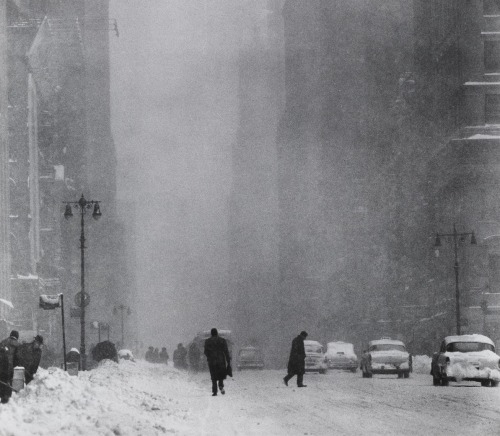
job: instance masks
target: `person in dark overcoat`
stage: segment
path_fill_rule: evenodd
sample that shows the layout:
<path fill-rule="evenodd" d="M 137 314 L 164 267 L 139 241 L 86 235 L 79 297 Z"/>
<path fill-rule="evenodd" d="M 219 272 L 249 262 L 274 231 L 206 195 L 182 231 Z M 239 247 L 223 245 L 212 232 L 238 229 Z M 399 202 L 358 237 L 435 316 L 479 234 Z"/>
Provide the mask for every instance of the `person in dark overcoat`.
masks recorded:
<path fill-rule="evenodd" d="M 218 388 L 223 396 L 225 393 L 223 380 L 224 381 L 228 375 L 228 371 L 231 371 L 230 367 L 231 357 L 229 353 L 227 342 L 225 339 L 218 336 L 218 332 L 216 328 L 211 328 L 211 337 L 206 340 L 204 346 L 204 353 L 207 359 L 212 382 L 212 396 L 217 396 Z"/>
<path fill-rule="evenodd" d="M 12 390 L 10 386 L 11 381 L 9 377 L 9 359 L 6 347 L 0 346 L 0 399 L 1 403 L 7 403 L 11 396 Z"/>
<path fill-rule="evenodd" d="M 200 357 L 201 355 L 200 350 L 197 345 L 196 342 L 192 342 L 189 347 L 188 352 L 189 368 L 194 372 L 198 372 L 199 370 Z"/>
<path fill-rule="evenodd" d="M 184 347 L 182 343 L 179 343 L 176 350 L 174 350 L 173 357 L 174 367 L 176 368 L 183 369 L 187 369 L 187 351 L 185 347 Z"/>
<path fill-rule="evenodd" d="M 284 383 L 288 386 L 288 382 L 295 374 L 297 377 L 297 387 L 307 387 L 303 383 L 303 378 L 305 371 L 305 357 L 306 357 L 304 345 L 304 341 L 308 335 L 306 331 L 302 331 L 297 337 L 293 339 L 291 349 L 290 355 L 288 363 L 288 373 L 283 379 Z"/>
<path fill-rule="evenodd" d="M 33 379 L 38 369 L 40 362 L 42 354 L 43 337 L 41 335 L 37 335 L 32 342 L 19 345 L 17 354 L 17 358 L 15 362 L 16 366 L 20 366 L 24 367 L 25 382 L 26 384 L 30 383 Z"/>
<path fill-rule="evenodd" d="M 169 355 L 167 351 L 166 347 L 162 347 L 162 349 L 159 354 L 159 359 L 160 363 L 164 363 L 164 364 L 168 365 Z"/>
<path fill-rule="evenodd" d="M 17 330 L 12 330 L 8 338 L 5 339 L 0 342 L 0 346 L 5 354 L 4 358 L 2 360 L 6 363 L 6 367 L 2 371 L 2 382 L 7 384 L 12 385 L 13 375 L 17 360 L 17 352 L 19 344 L 18 340 L 19 334 Z M 11 395 L 12 391 L 11 389 L 7 388 L 2 395 L 2 402 L 7 402 Z M 4 379 L 8 380 L 5 383 Z"/>

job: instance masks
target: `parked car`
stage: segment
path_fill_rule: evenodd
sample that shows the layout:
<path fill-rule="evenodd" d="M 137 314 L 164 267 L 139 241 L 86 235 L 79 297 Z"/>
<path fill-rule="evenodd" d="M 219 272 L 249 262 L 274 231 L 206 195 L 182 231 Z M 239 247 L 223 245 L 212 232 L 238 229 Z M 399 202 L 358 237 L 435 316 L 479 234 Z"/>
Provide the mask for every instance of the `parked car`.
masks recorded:
<path fill-rule="evenodd" d="M 260 348 L 252 346 L 247 346 L 241 348 L 238 353 L 237 362 L 237 370 L 246 369 L 264 369 L 264 362 Z"/>
<path fill-rule="evenodd" d="M 448 336 L 442 341 L 439 352 L 433 354 L 431 365 L 431 373 L 434 385 L 448 386 L 449 381 L 475 381 L 480 382 L 482 386 L 490 386 L 497 387 L 500 380 L 500 357 L 495 351 L 495 346 L 492 340 L 484 335 L 474 334 L 464 335 Z"/>
<path fill-rule="evenodd" d="M 333 342 L 328 342 L 327 347 L 326 355 L 327 365 L 329 369 L 334 369 L 349 370 L 356 373 L 358 366 L 358 360 L 357 356 L 354 351 L 354 347 L 352 343 L 343 342 L 341 341 L 337 341 Z"/>
<path fill-rule="evenodd" d="M 304 344 L 306 356 L 305 363 L 305 372 L 318 372 L 321 374 L 326 374 L 327 370 L 327 366 L 326 359 L 324 351 L 322 344 L 317 341 L 311 340 L 305 340 Z"/>
<path fill-rule="evenodd" d="M 412 365 L 411 355 L 406 350 L 405 344 L 401 341 L 385 337 L 378 340 L 373 340 L 369 342 L 368 348 L 363 354 L 361 361 L 360 368 L 362 371 L 363 378 L 371 378 L 373 374 L 397 374 L 399 378 L 408 378 L 410 374 Z"/>

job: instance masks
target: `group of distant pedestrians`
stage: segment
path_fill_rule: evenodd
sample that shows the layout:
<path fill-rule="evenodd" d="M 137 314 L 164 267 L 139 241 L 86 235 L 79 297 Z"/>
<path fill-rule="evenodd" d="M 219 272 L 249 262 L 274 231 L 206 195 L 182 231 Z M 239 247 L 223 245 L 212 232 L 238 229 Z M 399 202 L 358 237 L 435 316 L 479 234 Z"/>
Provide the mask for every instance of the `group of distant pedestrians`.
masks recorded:
<path fill-rule="evenodd" d="M 154 348 L 153 346 L 149 346 L 148 350 L 145 355 L 145 360 L 152 363 L 161 363 L 168 364 L 169 359 L 169 355 L 167 351 L 166 347 L 162 347 L 161 351 L 160 352 L 158 348 Z"/>

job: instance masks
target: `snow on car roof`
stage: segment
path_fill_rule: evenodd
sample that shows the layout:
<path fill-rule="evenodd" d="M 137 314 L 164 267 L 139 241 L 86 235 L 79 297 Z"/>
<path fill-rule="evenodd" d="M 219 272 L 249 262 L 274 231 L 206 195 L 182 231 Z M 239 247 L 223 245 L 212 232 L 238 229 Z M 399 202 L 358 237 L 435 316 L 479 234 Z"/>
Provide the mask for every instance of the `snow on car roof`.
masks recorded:
<path fill-rule="evenodd" d="M 494 346 L 494 345 L 493 341 L 489 338 L 483 335 L 477 334 L 469 334 L 467 335 L 460 335 L 448 336 L 444 338 L 444 340 L 446 344 L 458 342 L 475 342 L 486 343 Z"/>
<path fill-rule="evenodd" d="M 404 343 L 403 342 L 399 340 L 385 339 L 381 339 L 377 340 L 373 340 L 369 342 L 369 346 L 383 344 L 399 345 L 403 345 L 404 347 Z"/>
<path fill-rule="evenodd" d="M 304 340 L 304 344 L 307 345 L 314 345 L 321 346 L 323 345 L 319 342 L 314 340 Z"/>
<path fill-rule="evenodd" d="M 332 341 L 334 342 L 328 342 L 327 345 L 328 346 L 347 345 L 354 345 L 351 343 L 340 341 Z"/>

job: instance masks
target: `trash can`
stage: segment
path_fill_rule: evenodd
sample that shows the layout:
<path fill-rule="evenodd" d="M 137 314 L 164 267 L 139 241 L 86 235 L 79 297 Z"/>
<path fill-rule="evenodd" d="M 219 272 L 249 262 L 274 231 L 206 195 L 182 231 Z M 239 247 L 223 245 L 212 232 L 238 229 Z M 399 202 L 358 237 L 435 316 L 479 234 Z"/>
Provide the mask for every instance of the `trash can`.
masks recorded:
<path fill-rule="evenodd" d="M 67 362 L 66 365 L 68 374 L 72 376 L 77 376 L 78 374 L 78 362 Z"/>
<path fill-rule="evenodd" d="M 14 390 L 18 392 L 24 388 L 25 372 L 25 368 L 23 367 L 15 367 L 14 370 L 13 378 L 12 383 L 12 387 Z"/>

